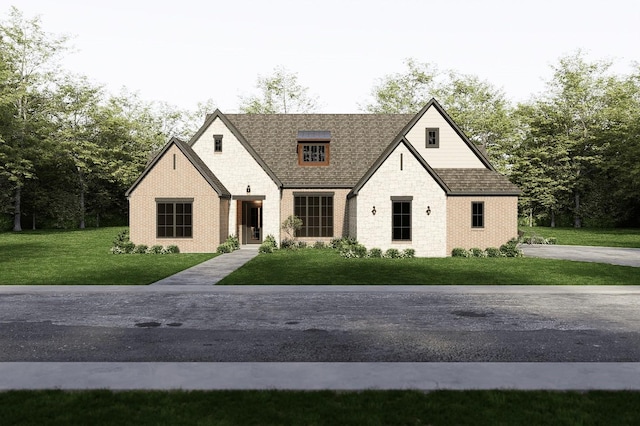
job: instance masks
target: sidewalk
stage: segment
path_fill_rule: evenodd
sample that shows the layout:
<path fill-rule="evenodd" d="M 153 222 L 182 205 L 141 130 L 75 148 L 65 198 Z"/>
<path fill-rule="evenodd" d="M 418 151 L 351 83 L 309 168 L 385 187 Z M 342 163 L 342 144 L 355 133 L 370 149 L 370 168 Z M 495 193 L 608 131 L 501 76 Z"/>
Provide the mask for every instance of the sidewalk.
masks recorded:
<path fill-rule="evenodd" d="M 546 390 L 640 390 L 640 363 L 458 363 L 454 362 L 436 363 L 282 363 L 278 362 L 264 363 L 161 363 L 157 362 L 101 363 L 76 362 L 65 363 L 13 362 L 0 364 L 0 390 L 37 389 L 104 389 L 119 390 L 152 389 L 219 390 L 229 389 L 288 390 L 315 390 L 414 389 L 423 391 L 446 389 L 454 390 L 489 389 Z"/>
<path fill-rule="evenodd" d="M 163 285 L 214 285 L 253 258 L 258 255 L 258 245 L 254 246 L 242 246 L 242 248 L 231 253 L 222 254 L 202 263 L 151 284 L 152 286 Z"/>

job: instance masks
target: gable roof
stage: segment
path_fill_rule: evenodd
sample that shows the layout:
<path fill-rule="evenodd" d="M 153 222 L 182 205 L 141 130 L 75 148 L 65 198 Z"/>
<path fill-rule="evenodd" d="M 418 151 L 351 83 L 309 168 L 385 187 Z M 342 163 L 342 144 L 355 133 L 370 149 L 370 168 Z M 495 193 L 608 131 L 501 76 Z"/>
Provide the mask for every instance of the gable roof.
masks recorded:
<path fill-rule="evenodd" d="M 255 140 L 250 144 L 245 137 L 229 119 L 226 115 L 222 113 L 219 109 L 216 109 L 213 114 L 207 115 L 205 122 L 187 144 L 191 147 L 200 137 L 204 132 L 216 119 L 220 119 L 255 160 L 270 177 L 278 187 L 282 187 L 282 182 L 278 177 L 265 162 L 260 155 L 254 148 L 256 141 Z"/>
<path fill-rule="evenodd" d="M 337 187 L 350 188 L 354 186 L 380 154 L 389 144 L 412 116 L 407 114 L 228 114 L 227 117 L 281 180 L 284 188 L 307 187 Z M 310 167 L 298 166 L 298 131 L 319 132 L 330 132 L 330 160 L 328 166 L 316 166 Z"/>
<path fill-rule="evenodd" d="M 444 181 L 449 189 L 448 195 L 520 195 L 521 191 L 516 185 L 512 183 L 504 176 L 492 170 L 477 168 L 450 168 L 448 169 L 434 169 L 435 173 Z"/>
<path fill-rule="evenodd" d="M 174 145 L 180 149 L 180 150 L 196 169 L 216 192 L 221 198 L 230 198 L 231 194 L 208 167 L 193 150 L 192 148 L 178 138 L 173 137 L 156 155 L 147 166 L 143 172 L 128 190 L 125 194 L 128 197 L 138 185 L 154 167 L 157 163 L 164 155 L 168 151 L 170 147 Z"/>

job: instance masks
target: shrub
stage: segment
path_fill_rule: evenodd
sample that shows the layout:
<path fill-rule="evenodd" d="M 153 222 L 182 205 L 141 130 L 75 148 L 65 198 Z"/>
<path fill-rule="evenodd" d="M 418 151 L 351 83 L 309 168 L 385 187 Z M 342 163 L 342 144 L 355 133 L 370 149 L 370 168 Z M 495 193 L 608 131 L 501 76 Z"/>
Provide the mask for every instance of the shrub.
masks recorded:
<path fill-rule="evenodd" d="M 140 245 L 136 245 L 132 251 L 132 253 L 141 254 L 146 254 L 148 247 L 147 245 L 141 244 Z"/>
<path fill-rule="evenodd" d="M 314 249 L 324 249 L 325 247 L 325 243 L 322 241 L 316 241 L 313 246 Z"/>
<path fill-rule="evenodd" d="M 373 249 L 369 250 L 368 257 L 373 258 L 381 258 L 382 256 L 382 250 L 379 248 L 371 248 Z"/>
<path fill-rule="evenodd" d="M 277 244 L 274 236 L 272 235 L 267 235 L 260 246 L 258 250 L 259 253 L 274 253 L 272 252 L 278 249 Z"/>
<path fill-rule="evenodd" d="M 547 244 L 552 245 L 556 245 L 557 243 L 557 238 L 553 237 L 549 237 L 546 241 L 547 241 Z"/>
<path fill-rule="evenodd" d="M 470 254 L 466 249 L 458 247 L 452 250 L 452 257 L 470 257 Z"/>
<path fill-rule="evenodd" d="M 367 256 L 367 250 L 365 246 L 361 244 L 355 243 L 357 244 L 344 244 L 340 249 L 340 256 L 347 258 L 362 258 Z"/>
<path fill-rule="evenodd" d="M 231 235 L 226 238 L 225 243 L 229 243 L 233 249 L 233 250 L 237 250 L 240 249 L 240 245 L 238 237 L 234 234 Z"/>
<path fill-rule="evenodd" d="M 120 247 L 123 243 L 128 242 L 130 241 L 129 230 L 125 229 L 118 233 L 118 234 L 114 240 L 113 241 L 113 246 L 118 247 Z"/>
<path fill-rule="evenodd" d="M 386 250 L 384 257 L 387 258 L 400 258 L 401 256 L 400 251 L 394 248 L 389 248 L 391 249 Z"/>
<path fill-rule="evenodd" d="M 281 241 L 280 246 L 281 249 L 296 249 L 296 242 L 292 239 L 286 238 Z"/>
<path fill-rule="evenodd" d="M 306 248 L 308 244 L 307 243 L 306 241 L 298 241 L 296 244 L 296 248 L 302 249 Z"/>
<path fill-rule="evenodd" d="M 153 245 L 152 247 L 148 248 L 147 253 L 152 254 L 163 254 L 163 246 L 159 245 Z"/>
<path fill-rule="evenodd" d="M 469 251 L 472 257 L 487 257 L 487 256 L 484 250 L 480 249 L 481 248 L 473 247 L 475 248 L 471 248 Z"/>
<path fill-rule="evenodd" d="M 220 244 L 217 248 L 216 252 L 222 254 L 226 253 L 230 253 L 234 251 L 234 247 L 232 243 L 225 241 L 224 243 Z"/>
<path fill-rule="evenodd" d="M 281 228 L 286 232 L 290 239 L 294 239 L 297 231 L 301 229 L 303 225 L 303 221 L 295 215 L 291 215 L 282 223 Z"/>
<path fill-rule="evenodd" d="M 125 229 L 119 233 L 113 241 L 113 245 L 110 252 L 114 254 L 129 254 L 133 252 L 136 247 L 134 243 L 130 241 L 129 236 L 129 230 Z"/>
<path fill-rule="evenodd" d="M 495 258 L 498 257 L 502 257 L 503 255 L 499 248 L 493 247 L 487 247 L 485 251 L 487 255 L 487 257 Z"/>
<path fill-rule="evenodd" d="M 165 252 L 169 254 L 176 254 L 180 253 L 180 251 L 177 245 L 170 245 L 166 247 Z"/>
<path fill-rule="evenodd" d="M 406 248 L 408 249 L 404 249 L 402 253 L 402 258 L 414 258 L 415 256 L 415 250 L 411 248 Z"/>
<path fill-rule="evenodd" d="M 517 239 L 513 238 L 506 243 L 501 246 L 500 250 L 505 257 L 522 257 L 523 254 L 521 250 L 517 248 L 518 243 Z"/>
<path fill-rule="evenodd" d="M 339 249 L 340 245 L 342 241 L 342 238 L 336 238 L 338 237 L 331 239 L 329 243 L 329 247 L 333 249 Z"/>

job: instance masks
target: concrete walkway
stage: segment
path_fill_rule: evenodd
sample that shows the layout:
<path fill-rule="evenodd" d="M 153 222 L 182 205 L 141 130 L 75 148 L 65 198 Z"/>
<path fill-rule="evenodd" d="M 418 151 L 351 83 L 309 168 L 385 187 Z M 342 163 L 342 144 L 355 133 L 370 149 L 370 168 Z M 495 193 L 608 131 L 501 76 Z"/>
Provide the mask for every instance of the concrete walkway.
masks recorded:
<path fill-rule="evenodd" d="M 534 257 L 589 262 L 595 262 L 626 266 L 640 267 L 640 248 L 626 248 L 608 247 L 590 246 L 562 245 L 522 244 L 520 247 L 526 257 Z"/>
<path fill-rule="evenodd" d="M 242 266 L 247 262 L 257 256 L 259 246 L 242 246 L 242 248 L 231 253 L 222 254 L 202 263 L 151 284 L 152 286 L 163 285 L 212 285 L 217 283 L 231 273 Z"/>
<path fill-rule="evenodd" d="M 640 363 L 467 363 L 463 362 L 427 363 L 282 363 L 278 362 L 264 363 L 167 363 L 157 362 L 101 363 L 79 362 L 69 363 L 14 362 L 0 364 L 0 390 L 37 389 L 104 389 L 121 390 L 146 389 L 221 390 L 225 389 L 336 390 L 391 389 L 441 390 L 492 389 L 544 390 L 640 390 Z"/>

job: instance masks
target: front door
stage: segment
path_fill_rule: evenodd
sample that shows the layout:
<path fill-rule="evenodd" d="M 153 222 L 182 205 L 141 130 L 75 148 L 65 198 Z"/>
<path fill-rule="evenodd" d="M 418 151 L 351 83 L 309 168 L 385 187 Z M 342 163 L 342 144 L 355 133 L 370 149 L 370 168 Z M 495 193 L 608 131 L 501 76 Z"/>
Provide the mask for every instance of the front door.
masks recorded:
<path fill-rule="evenodd" d="M 242 244 L 260 244 L 262 241 L 262 201 L 245 201 L 243 204 L 242 229 Z"/>

